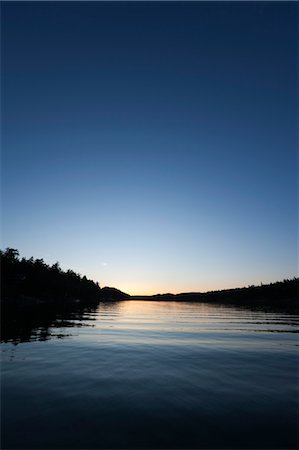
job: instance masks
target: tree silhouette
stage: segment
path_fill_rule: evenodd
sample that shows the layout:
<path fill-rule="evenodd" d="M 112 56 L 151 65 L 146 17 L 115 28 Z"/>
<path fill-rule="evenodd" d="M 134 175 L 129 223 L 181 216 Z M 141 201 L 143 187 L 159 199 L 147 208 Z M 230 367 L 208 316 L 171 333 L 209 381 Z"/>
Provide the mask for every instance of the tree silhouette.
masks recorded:
<path fill-rule="evenodd" d="M 43 259 L 25 258 L 19 259 L 19 253 L 17 249 L 7 248 L 3 253 L 1 250 L 1 259 L 2 299 L 6 300 L 10 299 L 15 301 L 20 299 L 29 301 L 27 299 L 51 302 L 62 302 L 76 300 L 87 302 L 98 301 L 101 297 L 101 290 L 99 284 L 87 279 L 86 276 L 82 277 L 78 274 L 71 270 L 65 272 L 60 268 L 59 261 L 51 266 L 47 265 Z"/>

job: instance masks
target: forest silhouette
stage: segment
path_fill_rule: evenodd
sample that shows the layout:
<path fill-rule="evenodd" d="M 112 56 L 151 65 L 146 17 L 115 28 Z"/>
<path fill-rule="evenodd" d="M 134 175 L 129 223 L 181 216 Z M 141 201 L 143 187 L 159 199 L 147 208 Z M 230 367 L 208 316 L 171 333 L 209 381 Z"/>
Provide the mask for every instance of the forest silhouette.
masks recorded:
<path fill-rule="evenodd" d="M 25 258 L 20 258 L 18 250 L 8 247 L 5 251 L 1 251 L 1 298 L 2 302 L 22 306 L 26 305 L 30 306 L 44 303 L 51 304 L 74 302 L 91 304 L 96 303 L 103 299 L 111 300 L 125 298 L 130 296 L 114 288 L 105 288 L 101 289 L 98 283 L 88 279 L 85 275 L 82 276 L 72 270 L 63 271 L 58 262 L 50 266 L 45 263 L 43 259 Z"/>
<path fill-rule="evenodd" d="M 115 288 L 107 287 L 101 288 L 99 284 L 71 270 L 63 271 L 58 262 L 50 266 L 43 259 L 21 258 L 17 249 L 9 248 L 1 252 L 1 342 L 11 341 L 16 344 L 34 339 L 39 340 L 47 340 L 53 336 L 53 329 L 75 327 L 86 321 L 86 313 L 95 312 L 100 304 L 119 302 L 126 300 L 197 302 L 205 302 L 271 310 L 275 311 L 279 310 L 294 313 L 299 312 L 298 301 L 298 278 L 288 279 L 270 284 L 202 293 L 160 294 L 149 296 L 131 296 Z M 55 336 L 61 338 L 67 337 L 67 334 Z"/>
<path fill-rule="evenodd" d="M 43 305 L 59 305 L 71 303 L 92 305 L 97 304 L 101 301 L 142 300 L 169 301 L 195 301 L 240 304 L 244 305 L 281 307 L 291 309 L 298 309 L 298 278 L 287 279 L 273 283 L 257 286 L 252 285 L 247 287 L 221 290 L 202 293 L 196 292 L 177 294 L 159 294 L 151 296 L 131 296 L 115 288 L 106 287 L 101 288 L 98 283 L 88 279 L 72 270 L 63 271 L 58 262 L 50 266 L 42 259 L 26 258 L 20 258 L 18 249 L 8 248 L 1 252 L 1 305 L 10 308 Z"/>

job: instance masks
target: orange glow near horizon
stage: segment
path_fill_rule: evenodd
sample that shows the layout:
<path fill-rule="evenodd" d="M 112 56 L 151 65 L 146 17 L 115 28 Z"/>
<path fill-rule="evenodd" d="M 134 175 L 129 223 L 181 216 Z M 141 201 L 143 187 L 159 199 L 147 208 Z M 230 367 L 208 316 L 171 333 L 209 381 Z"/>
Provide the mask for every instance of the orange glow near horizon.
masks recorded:
<path fill-rule="evenodd" d="M 208 284 L 201 284 L 200 286 L 190 285 L 181 285 L 181 287 L 173 283 L 173 288 L 169 288 L 163 285 L 159 285 L 155 288 L 147 288 L 143 286 L 136 285 L 132 287 L 128 284 L 123 283 L 117 286 L 112 286 L 132 296 L 148 296 L 160 294 L 177 294 L 195 292 L 201 293 L 213 291 L 238 288 L 247 287 L 249 283 L 241 282 L 237 283 L 233 283 L 229 282 L 223 282 L 216 285 Z M 260 283 L 251 283 L 257 285 Z"/>

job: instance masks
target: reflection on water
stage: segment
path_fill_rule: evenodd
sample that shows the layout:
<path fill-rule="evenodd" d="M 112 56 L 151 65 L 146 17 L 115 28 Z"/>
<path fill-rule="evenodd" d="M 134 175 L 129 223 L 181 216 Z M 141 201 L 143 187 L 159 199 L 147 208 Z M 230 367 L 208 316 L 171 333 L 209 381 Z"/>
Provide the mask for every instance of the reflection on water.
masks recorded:
<path fill-rule="evenodd" d="M 296 449 L 298 358 L 297 354 L 298 344 L 297 336 L 299 317 L 285 312 L 265 311 L 241 307 L 190 303 L 139 301 L 123 301 L 96 305 L 91 307 L 65 307 L 59 310 L 43 309 L 37 314 L 32 311 L 6 315 L 6 324 L 2 331 L 2 396 L 3 448 L 36 449 L 163 448 L 274 449 Z"/>
<path fill-rule="evenodd" d="M 39 307 L 31 307 L 17 310 L 8 308 L 1 316 L 2 321 L 1 328 L 1 342 L 12 342 L 16 344 L 35 340 L 44 341 L 54 337 L 61 338 L 66 337 L 71 335 L 65 329 L 74 327 L 91 326 L 95 318 L 95 314 L 97 310 L 97 305 L 89 306 L 83 306 L 66 304 L 60 307 L 50 305 L 48 306 L 43 305 Z M 58 328 L 62 332 L 57 332 Z"/>

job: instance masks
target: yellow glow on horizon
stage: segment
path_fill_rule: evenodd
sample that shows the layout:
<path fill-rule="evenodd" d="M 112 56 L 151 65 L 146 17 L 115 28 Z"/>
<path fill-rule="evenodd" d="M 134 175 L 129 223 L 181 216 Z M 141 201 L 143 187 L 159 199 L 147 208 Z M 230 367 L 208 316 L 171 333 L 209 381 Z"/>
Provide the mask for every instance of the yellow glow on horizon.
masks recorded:
<path fill-rule="evenodd" d="M 244 282 L 234 283 L 229 282 L 225 283 L 222 282 L 221 285 L 211 284 L 201 284 L 200 286 L 188 285 L 183 284 L 180 286 L 175 282 L 172 289 L 168 286 L 161 285 L 157 285 L 156 288 L 151 288 L 135 285 L 133 288 L 129 285 L 118 285 L 117 288 L 126 293 L 132 296 L 149 296 L 159 294 L 177 294 L 194 292 L 201 293 L 212 291 L 229 289 L 245 287 L 249 285 Z"/>
<path fill-rule="evenodd" d="M 109 286 L 117 289 L 132 296 L 146 296 L 171 294 L 196 293 L 201 293 L 247 287 L 253 285 L 258 287 L 261 283 L 266 284 L 278 281 L 284 277 L 280 276 L 274 278 L 264 277 L 259 278 L 255 277 L 245 279 L 232 277 L 227 277 L 225 273 L 220 277 L 215 278 L 213 277 L 200 277 L 191 281 L 185 280 L 181 278 L 173 276 L 173 280 L 171 276 L 157 278 L 148 276 L 140 276 L 136 275 L 136 279 L 133 279 L 132 274 L 128 278 L 124 273 L 119 277 L 115 278 L 111 276 L 104 281 L 103 279 L 99 283 L 101 287 Z"/>

